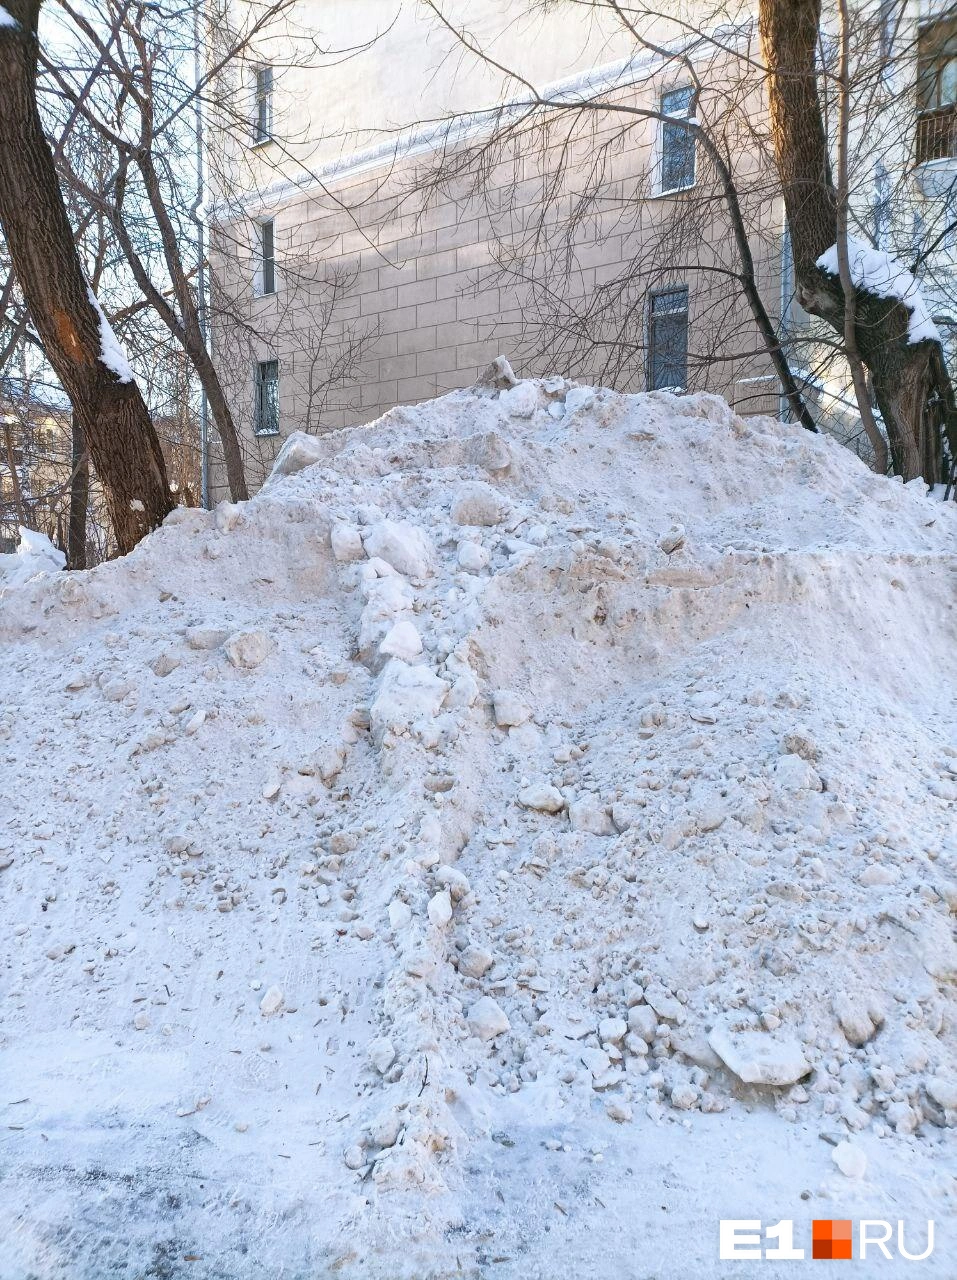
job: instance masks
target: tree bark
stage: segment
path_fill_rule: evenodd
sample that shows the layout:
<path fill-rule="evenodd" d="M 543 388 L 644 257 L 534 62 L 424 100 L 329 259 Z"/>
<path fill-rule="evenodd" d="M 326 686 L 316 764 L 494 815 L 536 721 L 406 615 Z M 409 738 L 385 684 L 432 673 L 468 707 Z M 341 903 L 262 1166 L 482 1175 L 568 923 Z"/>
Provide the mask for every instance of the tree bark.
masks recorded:
<path fill-rule="evenodd" d="M 52 153 L 41 126 L 36 98 L 38 0 L 4 0 L 4 7 L 15 22 L 0 27 L 0 221 L 16 274 L 47 357 L 71 401 L 74 421 L 84 435 L 105 496 L 120 552 L 129 552 L 145 534 L 159 525 L 174 506 L 160 444 L 135 380 L 125 381 L 103 361 L 99 310 L 91 300 L 58 183 Z"/>
<path fill-rule="evenodd" d="M 72 431 L 72 447 L 68 530 L 67 539 L 67 567 L 74 570 L 87 568 L 86 545 L 87 519 L 89 500 L 89 457 L 82 428 L 74 421 Z"/>
<path fill-rule="evenodd" d="M 849 137 L 851 106 L 849 13 L 846 0 L 839 0 L 840 29 L 839 104 L 838 151 L 836 202 L 837 221 L 836 244 L 840 280 L 844 298 L 844 318 L 843 333 L 845 352 L 861 420 L 874 454 L 873 468 L 878 474 L 886 475 L 888 464 L 887 446 L 872 409 L 866 372 L 857 341 L 857 292 L 850 269 L 848 234 L 849 190 Z"/>
<path fill-rule="evenodd" d="M 838 201 L 831 174 L 827 140 L 818 86 L 816 59 L 822 0 L 759 0 L 759 27 L 765 65 L 774 150 L 791 234 L 798 299 L 805 310 L 826 320 L 843 337 L 845 321 L 845 296 L 839 277 L 817 267 L 817 259 L 838 241 Z M 859 354 L 871 374 L 877 401 L 889 439 L 893 469 L 907 481 L 921 475 L 929 485 L 941 480 L 942 424 L 954 451 L 957 442 L 955 397 L 938 341 L 928 340 L 912 343 L 909 339 L 910 309 L 897 299 L 884 297 L 857 286 L 855 332 Z"/>

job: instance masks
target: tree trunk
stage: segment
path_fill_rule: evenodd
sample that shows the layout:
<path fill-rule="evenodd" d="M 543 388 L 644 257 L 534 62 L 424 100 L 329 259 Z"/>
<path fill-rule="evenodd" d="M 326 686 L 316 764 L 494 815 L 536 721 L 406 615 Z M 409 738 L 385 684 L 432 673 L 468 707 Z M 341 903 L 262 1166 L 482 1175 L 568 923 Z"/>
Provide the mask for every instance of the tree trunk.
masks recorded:
<path fill-rule="evenodd" d="M 249 498 L 239 437 L 215 366 L 211 358 L 204 338 L 197 305 L 187 279 L 173 224 L 163 198 L 161 185 L 151 152 L 143 149 L 137 160 L 146 192 L 158 226 L 166 262 L 179 304 L 185 338 L 185 349 L 194 366 L 208 400 L 222 446 L 231 499 L 235 503 Z M 149 119 L 149 136 L 152 141 L 152 119 Z"/>
<path fill-rule="evenodd" d="M 874 453 L 873 470 L 886 476 L 888 464 L 887 446 L 872 409 L 870 388 L 857 340 L 857 292 L 850 267 L 848 233 L 849 193 L 849 137 L 851 108 L 850 55 L 850 23 L 847 0 L 839 0 L 840 30 L 839 104 L 838 149 L 836 204 L 837 219 L 836 242 L 839 276 L 844 298 L 844 315 L 843 332 L 844 346 L 861 421 Z"/>
<path fill-rule="evenodd" d="M 67 550 L 67 567 L 74 570 L 87 568 L 86 545 L 87 518 L 89 498 L 89 457 L 82 429 L 74 422 L 72 433 L 72 455 Z"/>
<path fill-rule="evenodd" d="M 759 0 L 759 27 L 765 64 L 773 142 L 792 240 L 798 300 L 805 310 L 824 319 L 843 337 L 845 318 L 844 294 L 839 277 L 817 267 L 817 259 L 838 241 L 838 209 L 818 88 L 816 57 L 822 0 Z M 897 299 L 883 297 L 859 286 L 856 290 L 855 332 L 860 356 L 871 373 L 877 401 L 887 430 L 894 470 L 907 481 L 921 475 L 929 485 L 941 479 L 941 433 L 934 420 L 944 422 L 954 449 L 954 393 L 938 341 L 909 342 L 909 309 Z"/>
<path fill-rule="evenodd" d="M 5 458 L 11 478 L 11 486 L 13 502 L 16 512 L 18 523 L 25 527 L 31 527 L 31 522 L 24 503 L 20 482 L 12 431 L 8 423 L 3 423 Z"/>
<path fill-rule="evenodd" d="M 101 314 L 87 287 L 57 180 L 52 153 L 41 126 L 36 99 L 38 0 L 4 0 L 4 6 L 14 21 L 0 27 L 0 221 L 16 274 L 48 359 L 71 401 L 75 425 L 82 431 L 103 488 L 120 552 L 129 552 L 145 534 L 159 525 L 174 506 L 159 441 L 137 385 L 104 362 Z"/>

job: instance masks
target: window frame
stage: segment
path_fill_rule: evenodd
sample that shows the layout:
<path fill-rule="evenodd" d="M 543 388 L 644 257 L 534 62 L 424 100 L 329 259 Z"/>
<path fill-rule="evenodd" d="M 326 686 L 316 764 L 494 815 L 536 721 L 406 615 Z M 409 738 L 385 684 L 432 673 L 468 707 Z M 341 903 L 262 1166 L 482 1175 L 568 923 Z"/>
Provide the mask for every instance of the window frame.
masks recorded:
<path fill-rule="evenodd" d="M 650 291 L 647 296 L 646 315 L 647 356 L 646 383 L 648 392 L 666 390 L 686 392 L 688 388 L 688 340 L 690 332 L 690 290 L 688 284 L 674 284 Z M 680 383 L 672 381 L 660 386 L 655 386 L 656 346 L 656 319 L 655 300 L 684 295 L 684 308 L 667 311 L 663 309 L 657 314 L 661 317 L 683 315 L 684 323 L 683 379 Z"/>
<path fill-rule="evenodd" d="M 280 435 L 280 402 L 279 397 L 280 375 L 280 362 L 277 356 L 254 362 L 253 373 L 254 400 L 253 433 L 256 437 L 272 437 Z M 262 425 L 264 418 L 264 394 L 266 387 L 271 385 L 275 386 L 274 424 L 266 427 Z M 263 370 L 272 365 L 275 370 L 275 376 L 271 378 L 263 377 Z"/>
<path fill-rule="evenodd" d="M 691 131 L 669 123 L 670 120 L 691 122 L 695 120 L 697 104 L 697 89 L 692 85 L 685 84 L 673 86 L 659 94 L 658 103 L 659 115 L 668 119 L 659 120 L 656 141 L 657 146 L 655 195 L 665 196 L 691 190 L 697 185 L 697 140 Z M 669 141 L 672 137 L 687 141 L 690 161 L 690 180 L 677 185 L 668 185 L 665 179 Z M 680 94 L 688 94 L 687 107 L 683 115 L 666 109 L 666 101 Z"/>
<path fill-rule="evenodd" d="M 257 297 L 266 297 L 274 295 L 278 292 L 278 283 L 275 244 L 275 219 L 270 217 L 257 220 L 256 224 L 257 246 L 257 256 L 255 276 L 255 292 Z M 269 251 L 267 255 L 267 233 L 268 232 Z"/>
<path fill-rule="evenodd" d="M 275 78 L 273 65 L 264 63 L 256 67 L 254 73 L 252 130 L 252 144 L 253 148 L 267 145 L 274 140 L 274 104 Z"/>

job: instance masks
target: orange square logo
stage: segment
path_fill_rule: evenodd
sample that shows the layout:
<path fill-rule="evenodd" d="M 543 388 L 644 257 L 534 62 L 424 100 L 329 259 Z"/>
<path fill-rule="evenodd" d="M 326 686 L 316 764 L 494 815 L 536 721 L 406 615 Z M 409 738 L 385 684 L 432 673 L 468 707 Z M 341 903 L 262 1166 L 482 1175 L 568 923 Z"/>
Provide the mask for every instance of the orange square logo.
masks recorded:
<path fill-rule="evenodd" d="M 852 1220 L 814 1220 L 812 1230 L 812 1259 L 849 1260 L 853 1258 L 852 1237 Z"/>

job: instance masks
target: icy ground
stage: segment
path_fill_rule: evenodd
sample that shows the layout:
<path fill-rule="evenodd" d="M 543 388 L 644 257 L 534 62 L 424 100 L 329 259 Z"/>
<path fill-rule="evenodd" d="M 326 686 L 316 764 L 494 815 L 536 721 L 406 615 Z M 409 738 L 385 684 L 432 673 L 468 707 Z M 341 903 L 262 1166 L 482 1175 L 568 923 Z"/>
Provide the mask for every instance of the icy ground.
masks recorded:
<path fill-rule="evenodd" d="M 752 1275 L 754 1263 L 718 1263 L 719 1218 L 791 1219 L 809 1251 L 811 1218 L 903 1218 L 917 1242 L 934 1218 L 938 1248 L 926 1263 L 882 1262 L 874 1274 L 953 1277 L 957 873 L 955 703 L 955 508 L 872 474 L 830 440 L 765 420 L 743 422 L 715 397 L 621 396 L 552 380 L 461 392 L 319 440 L 293 436 L 264 492 L 244 506 L 176 513 L 127 559 L 68 576 L 36 546 L 0 565 L 0 966 L 0 1278 L 140 1278 L 605 1277 L 663 1280 Z"/>

